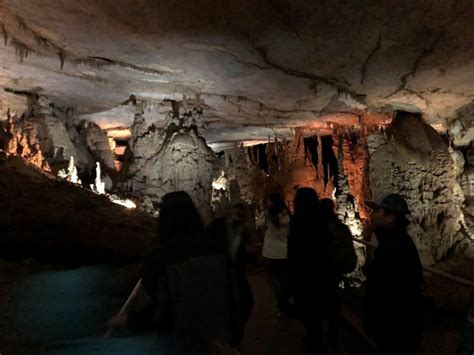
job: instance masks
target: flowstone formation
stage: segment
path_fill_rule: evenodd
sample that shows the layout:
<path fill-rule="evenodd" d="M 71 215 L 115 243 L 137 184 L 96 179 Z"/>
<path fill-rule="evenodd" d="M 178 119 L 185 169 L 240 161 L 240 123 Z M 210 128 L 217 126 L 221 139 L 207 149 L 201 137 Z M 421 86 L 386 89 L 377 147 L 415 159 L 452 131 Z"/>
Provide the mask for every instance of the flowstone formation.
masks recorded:
<path fill-rule="evenodd" d="M 196 109 L 186 112 L 180 117 L 178 104 L 173 102 L 173 111 L 168 115 L 168 119 L 164 128 L 158 128 L 153 125 L 147 127 L 139 108 L 136 114 L 130 142 L 130 148 L 133 154 L 133 160 L 131 164 L 127 181 L 122 187 L 127 191 L 136 195 L 142 199 L 151 199 L 152 203 L 156 204 L 164 194 L 181 189 L 189 193 L 201 213 L 204 220 L 209 221 L 211 217 L 212 182 L 221 172 L 218 160 L 214 153 L 207 145 L 205 140 L 198 131 L 197 125 L 202 111 Z"/>
<path fill-rule="evenodd" d="M 431 127 L 424 122 L 419 114 L 414 114 L 399 112 L 385 132 L 376 133 L 369 136 L 368 141 L 370 160 L 370 186 L 374 197 L 379 198 L 387 193 L 396 192 L 405 197 L 411 211 L 409 231 L 419 250 L 423 263 L 429 265 L 441 259 L 455 246 L 459 243 L 467 243 L 472 245 L 472 236 L 466 226 L 462 209 L 464 194 L 458 179 L 462 171 L 462 163 L 458 154 L 452 150 L 439 134 Z"/>

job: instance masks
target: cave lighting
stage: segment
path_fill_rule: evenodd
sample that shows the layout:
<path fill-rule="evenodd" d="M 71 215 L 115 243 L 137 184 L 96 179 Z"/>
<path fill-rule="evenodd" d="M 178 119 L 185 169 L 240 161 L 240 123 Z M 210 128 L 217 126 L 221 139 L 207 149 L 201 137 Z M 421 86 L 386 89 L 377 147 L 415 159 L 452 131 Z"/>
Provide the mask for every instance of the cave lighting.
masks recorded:
<path fill-rule="evenodd" d="M 222 190 L 220 189 L 226 190 L 227 186 L 227 179 L 223 170 L 222 170 L 220 176 L 212 182 L 212 188 L 216 190 Z"/>
<path fill-rule="evenodd" d="M 114 203 L 125 207 L 128 209 L 133 209 L 137 207 L 135 203 L 129 199 L 121 199 L 116 196 L 109 196 L 110 201 Z"/>

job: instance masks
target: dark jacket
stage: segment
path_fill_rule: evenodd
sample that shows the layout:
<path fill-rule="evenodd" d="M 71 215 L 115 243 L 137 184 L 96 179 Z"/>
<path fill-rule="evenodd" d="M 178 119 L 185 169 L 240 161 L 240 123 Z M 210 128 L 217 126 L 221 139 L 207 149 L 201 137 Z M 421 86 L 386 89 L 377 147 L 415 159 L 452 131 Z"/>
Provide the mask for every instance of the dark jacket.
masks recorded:
<path fill-rule="evenodd" d="M 367 333 L 375 339 L 382 339 L 396 335 L 398 339 L 419 337 L 421 333 L 422 309 L 422 292 L 423 278 L 421 262 L 415 244 L 404 228 L 395 227 L 390 229 L 380 229 L 375 231 L 378 241 L 378 246 L 375 250 L 373 259 L 369 263 L 367 269 L 367 278 L 365 288 L 365 326 Z"/>
<path fill-rule="evenodd" d="M 329 241 L 329 233 L 327 223 L 313 219 L 302 219 L 294 218 L 290 225 L 290 231 L 288 239 L 288 255 L 290 286 L 291 292 L 294 297 L 296 306 L 298 311 L 312 318 L 324 319 L 329 317 L 333 312 L 332 308 L 335 298 L 334 294 L 337 290 L 335 286 L 333 269 L 331 265 L 328 253 Z"/>
<path fill-rule="evenodd" d="M 230 305 L 230 280 L 227 271 L 228 267 L 226 258 L 205 235 L 198 235 L 194 232 L 184 230 L 175 234 L 161 245 L 155 246 L 146 261 L 142 272 L 142 284 L 144 288 L 154 301 L 155 323 L 159 328 L 171 331 L 176 339 L 176 353 L 182 355 L 206 355 L 212 353 L 215 342 L 224 343 L 230 343 L 231 328 Z"/>
<path fill-rule="evenodd" d="M 229 238 L 227 225 L 225 216 L 211 222 L 206 228 L 206 232 L 208 237 L 218 250 L 226 254 L 229 267 L 229 271 L 231 283 L 231 302 L 232 310 L 231 314 L 232 322 L 232 337 L 231 346 L 239 346 L 243 338 L 245 326 L 249 319 L 253 309 L 254 301 L 252 290 L 246 276 L 246 271 L 245 266 L 252 260 L 253 255 L 246 250 L 246 246 L 250 243 L 250 233 L 247 229 L 243 229 L 241 235 L 241 239 L 237 247 L 235 255 L 230 255 L 231 244 Z"/>

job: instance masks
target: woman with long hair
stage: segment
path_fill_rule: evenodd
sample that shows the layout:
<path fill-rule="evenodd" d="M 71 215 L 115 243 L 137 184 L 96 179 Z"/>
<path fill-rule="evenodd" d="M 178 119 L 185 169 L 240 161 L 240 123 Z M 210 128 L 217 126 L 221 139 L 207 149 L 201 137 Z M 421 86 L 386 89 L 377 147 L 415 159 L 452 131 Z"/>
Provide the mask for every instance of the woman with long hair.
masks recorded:
<path fill-rule="evenodd" d="M 137 328 L 146 316 L 153 315 L 153 325 L 162 332 L 169 332 L 175 340 L 176 349 L 172 352 L 181 355 L 205 355 L 212 354 L 217 344 L 229 344 L 231 332 L 230 305 L 230 290 L 227 261 L 224 252 L 218 249 L 205 234 L 203 223 L 195 206 L 188 194 L 181 190 L 163 195 L 158 222 L 158 234 L 153 243 L 152 249 L 144 264 L 137 297 L 121 315 L 114 318 L 109 323 L 110 327 L 123 325 Z"/>
<path fill-rule="evenodd" d="M 281 195 L 275 193 L 269 195 L 267 200 L 266 209 L 261 215 L 257 221 L 257 227 L 264 229 L 264 241 L 262 254 L 266 261 L 266 268 L 271 286 L 274 292 L 277 301 L 278 313 L 280 318 L 287 317 L 290 311 L 289 279 L 288 275 L 287 242 L 289 232 L 290 214 L 288 209 Z"/>
<path fill-rule="evenodd" d="M 302 318 L 307 334 L 305 338 L 312 354 L 324 354 L 325 348 L 323 327 L 330 314 L 328 307 L 331 303 L 332 294 L 333 290 L 331 272 L 328 253 L 329 235 L 327 224 L 321 217 L 319 211 L 319 199 L 315 189 L 305 187 L 297 189 L 294 201 L 294 211 L 288 241 L 288 256 L 291 290 L 294 298 L 296 310 Z"/>

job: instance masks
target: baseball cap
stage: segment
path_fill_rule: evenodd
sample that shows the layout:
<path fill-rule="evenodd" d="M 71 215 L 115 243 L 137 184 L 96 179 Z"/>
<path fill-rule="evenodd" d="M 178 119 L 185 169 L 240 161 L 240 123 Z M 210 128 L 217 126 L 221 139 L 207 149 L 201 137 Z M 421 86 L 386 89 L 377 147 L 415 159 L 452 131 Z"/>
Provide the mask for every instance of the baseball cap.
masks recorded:
<path fill-rule="evenodd" d="M 394 193 L 383 196 L 380 200 L 374 201 L 365 201 L 366 205 L 371 208 L 378 209 L 382 208 L 382 209 L 393 212 L 398 215 L 403 216 L 410 214 L 410 212 L 406 201 L 401 195 Z"/>

